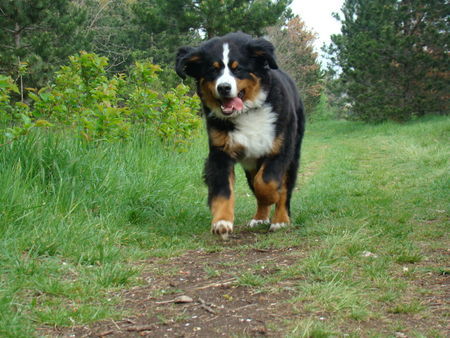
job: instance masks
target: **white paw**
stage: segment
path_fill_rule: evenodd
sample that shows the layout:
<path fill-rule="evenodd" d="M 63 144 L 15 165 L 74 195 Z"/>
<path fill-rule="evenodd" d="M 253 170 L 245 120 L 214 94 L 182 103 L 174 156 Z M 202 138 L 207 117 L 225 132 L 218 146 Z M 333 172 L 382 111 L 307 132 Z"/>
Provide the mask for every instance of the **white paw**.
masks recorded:
<path fill-rule="evenodd" d="M 264 224 L 268 224 L 270 223 L 269 219 L 262 220 L 252 219 L 252 220 L 248 222 L 247 226 L 251 228 L 252 228 L 259 225 Z"/>
<path fill-rule="evenodd" d="M 276 231 L 289 225 L 289 223 L 275 223 L 271 224 L 271 225 L 269 229 L 269 231 L 274 232 L 272 231 Z"/>
<path fill-rule="evenodd" d="M 228 239 L 229 233 L 230 235 L 233 231 L 233 223 L 229 221 L 221 220 L 212 224 L 211 231 L 213 234 L 220 235 L 223 240 L 224 240 Z"/>

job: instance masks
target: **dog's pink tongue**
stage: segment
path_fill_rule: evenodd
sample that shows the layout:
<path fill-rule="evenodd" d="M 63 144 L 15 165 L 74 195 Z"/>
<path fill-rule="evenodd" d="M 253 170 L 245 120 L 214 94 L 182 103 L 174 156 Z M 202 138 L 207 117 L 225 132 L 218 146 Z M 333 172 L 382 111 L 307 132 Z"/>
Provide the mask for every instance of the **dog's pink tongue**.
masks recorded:
<path fill-rule="evenodd" d="M 226 99 L 223 101 L 222 110 L 225 114 L 229 114 L 233 113 L 234 110 L 239 111 L 243 109 L 243 101 L 238 97 L 234 97 L 236 98 Z"/>

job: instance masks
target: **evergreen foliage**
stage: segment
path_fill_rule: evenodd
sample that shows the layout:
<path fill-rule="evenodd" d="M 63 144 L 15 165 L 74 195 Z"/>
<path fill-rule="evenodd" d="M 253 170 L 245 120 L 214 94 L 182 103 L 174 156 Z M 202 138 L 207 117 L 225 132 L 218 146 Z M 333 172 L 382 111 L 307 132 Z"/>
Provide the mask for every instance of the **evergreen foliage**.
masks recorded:
<path fill-rule="evenodd" d="M 167 64 L 173 62 L 173 56 L 180 45 L 190 45 L 199 42 L 202 38 L 207 39 L 236 31 L 242 31 L 252 35 L 260 36 L 264 34 L 264 29 L 269 26 L 292 16 L 291 11 L 287 7 L 293 0 L 225 0 L 221 1 L 211 0 L 174 0 L 170 1 L 152 0 L 137 0 L 132 6 L 136 26 L 140 33 L 136 35 L 136 47 L 143 55 L 152 57 L 154 62 L 158 64 Z"/>
<path fill-rule="evenodd" d="M 24 87 L 33 87 L 38 88 L 46 85 L 53 75 L 55 69 L 66 61 L 67 57 L 83 50 L 105 56 L 109 58 L 108 71 L 124 72 L 137 61 L 148 59 L 164 68 L 171 68 L 176 49 L 182 45 L 195 44 L 204 39 L 234 31 L 241 30 L 254 35 L 262 35 L 266 27 L 291 16 L 291 12 L 287 7 L 292 0 L 226 0 L 222 1 L 208 0 L 145 0 L 123 1 L 101 0 L 4 0 L 0 4 L 0 72 L 11 76 L 15 79 L 20 77 L 20 67 L 27 66 L 27 74 L 22 80 Z M 170 81 L 171 87 L 175 85 L 171 75 L 165 75 Z"/>
<path fill-rule="evenodd" d="M 5 0 L 0 3 L 0 72 L 16 77 L 26 77 L 20 81 L 29 87 L 40 87 L 46 84 L 50 78 L 54 69 L 61 65 L 69 56 L 81 50 L 89 47 L 89 42 L 92 38 L 91 32 L 83 30 L 83 25 L 86 20 L 86 8 L 70 0 L 42 0 L 38 1 L 24 0 Z M 26 74 L 21 74 L 21 68 L 28 65 Z"/>
<path fill-rule="evenodd" d="M 448 113 L 449 46 L 448 0 L 376 0 L 372 1 L 358 0 L 346 0 L 342 8 L 343 16 L 336 16 L 342 23 L 342 34 L 332 36 L 333 45 L 331 48 L 334 64 L 342 68 L 341 81 L 351 107 L 351 115 L 356 118 L 368 121 L 379 121 L 389 119 L 402 121 L 415 116 L 420 116 L 430 113 Z"/>

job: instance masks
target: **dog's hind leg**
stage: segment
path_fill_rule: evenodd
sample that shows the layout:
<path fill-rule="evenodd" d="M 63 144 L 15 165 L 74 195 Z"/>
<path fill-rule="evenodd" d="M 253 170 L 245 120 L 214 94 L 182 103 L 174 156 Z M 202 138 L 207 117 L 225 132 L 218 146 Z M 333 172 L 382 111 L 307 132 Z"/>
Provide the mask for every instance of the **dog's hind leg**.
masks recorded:
<path fill-rule="evenodd" d="M 270 227 L 269 231 L 274 231 L 287 226 L 290 224 L 290 199 L 295 181 L 296 161 L 286 168 L 284 164 L 280 159 L 275 157 L 268 160 L 258 170 L 253 179 L 254 192 L 258 202 L 258 210 L 254 218 L 253 224 L 259 220 L 264 220 L 264 223 L 269 223 L 268 220 L 271 206 L 275 203 L 275 209 L 274 214 L 270 222 Z M 261 223 L 259 222 L 254 225 Z"/>
<path fill-rule="evenodd" d="M 285 177 L 280 170 L 276 162 L 266 162 L 258 171 L 253 179 L 253 183 L 258 204 L 258 210 L 255 219 L 268 220 L 270 208 L 275 203 L 275 212 L 271 222 L 270 230 L 273 231 L 290 224 L 287 201 L 288 203 L 286 182 Z"/>
<path fill-rule="evenodd" d="M 257 199 L 257 209 L 256 213 L 253 217 L 247 224 L 248 227 L 252 228 L 261 224 L 270 224 L 270 205 L 268 205 L 261 200 Z M 253 193 L 256 195 L 255 192 L 254 181 L 256 173 L 256 170 L 245 170 L 246 175 L 248 184 Z"/>
<path fill-rule="evenodd" d="M 276 203 L 275 210 L 274 214 L 271 221 L 271 225 L 269 231 L 275 231 L 279 229 L 287 226 L 290 222 L 290 204 L 289 206 L 290 198 L 288 188 L 286 180 L 288 175 L 284 175 L 281 185 L 279 189 L 279 197 Z"/>

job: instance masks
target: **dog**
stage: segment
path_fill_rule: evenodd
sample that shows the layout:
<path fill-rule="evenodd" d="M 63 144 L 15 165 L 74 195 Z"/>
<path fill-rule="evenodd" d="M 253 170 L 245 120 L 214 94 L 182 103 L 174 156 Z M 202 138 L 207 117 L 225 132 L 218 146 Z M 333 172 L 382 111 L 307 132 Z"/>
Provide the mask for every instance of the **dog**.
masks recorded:
<path fill-rule="evenodd" d="M 197 93 L 202 103 L 209 143 L 209 154 L 205 162 L 204 173 L 204 180 L 208 188 L 208 204 L 212 214 L 211 231 L 226 240 L 233 230 L 235 198 L 233 188 L 235 179 L 234 168 L 237 162 L 244 168 L 248 184 L 257 199 L 257 211 L 247 226 L 252 227 L 261 224 L 270 224 L 269 231 L 274 231 L 290 224 L 290 201 L 296 181 L 305 126 L 305 117 L 303 104 L 294 82 L 288 75 L 278 68 L 272 43 L 262 38 L 254 38 L 242 32 L 237 32 L 214 38 L 204 42 L 197 47 L 181 47 L 176 56 L 176 72 L 184 80 L 188 75 L 196 80 Z M 270 221 L 271 207 L 275 203 L 275 210 Z"/>

